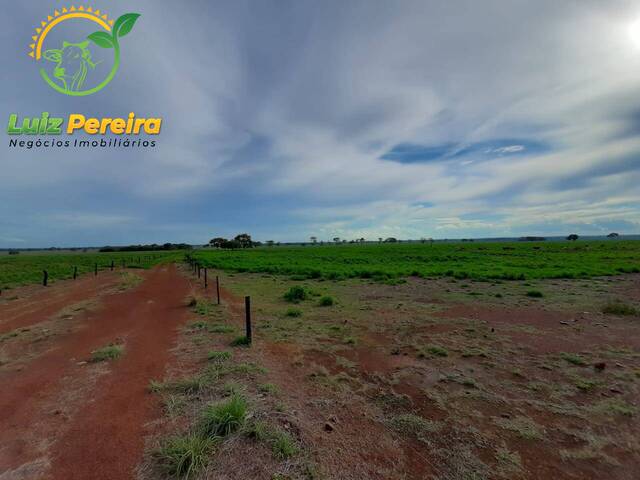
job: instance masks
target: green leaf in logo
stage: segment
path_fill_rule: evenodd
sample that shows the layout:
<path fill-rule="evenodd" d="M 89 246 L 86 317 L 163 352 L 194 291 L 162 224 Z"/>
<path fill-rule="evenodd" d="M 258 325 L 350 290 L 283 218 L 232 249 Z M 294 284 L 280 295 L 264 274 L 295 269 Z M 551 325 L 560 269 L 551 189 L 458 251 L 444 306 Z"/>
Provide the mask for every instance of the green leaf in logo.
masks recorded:
<path fill-rule="evenodd" d="M 113 28 L 113 33 L 115 38 L 122 37 L 128 34 L 132 29 L 140 14 L 134 13 L 128 13 L 119 17 L 116 21 Z"/>
<path fill-rule="evenodd" d="M 105 32 L 101 31 L 97 31 L 89 35 L 88 39 L 94 42 L 98 46 L 102 48 L 114 48 L 114 41 L 112 36 Z"/>

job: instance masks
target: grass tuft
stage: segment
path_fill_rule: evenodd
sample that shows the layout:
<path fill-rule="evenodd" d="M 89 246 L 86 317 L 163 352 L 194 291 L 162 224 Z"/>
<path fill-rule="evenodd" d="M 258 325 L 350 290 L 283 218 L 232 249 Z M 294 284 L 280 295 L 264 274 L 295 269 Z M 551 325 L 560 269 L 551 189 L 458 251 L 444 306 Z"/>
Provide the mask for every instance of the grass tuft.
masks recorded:
<path fill-rule="evenodd" d="M 528 292 L 527 290 L 526 296 L 533 298 L 540 298 L 544 297 L 543 293 L 537 290 L 529 290 Z"/>
<path fill-rule="evenodd" d="M 232 356 L 230 352 L 224 351 L 210 351 L 207 356 L 208 360 L 213 361 L 218 363 L 222 363 L 228 361 L 231 357 Z"/>
<path fill-rule="evenodd" d="M 112 344 L 98 349 L 91 352 L 90 362 L 95 363 L 115 359 L 119 358 L 122 354 L 124 349 L 123 345 Z"/>
<path fill-rule="evenodd" d="M 606 304 L 602 309 L 602 313 L 607 314 L 623 316 L 629 316 L 640 315 L 637 309 L 631 305 L 626 304 L 620 301 L 613 301 Z"/>
<path fill-rule="evenodd" d="M 202 433 L 210 437 L 223 437 L 232 433 L 242 426 L 245 420 L 247 408 L 247 403 L 245 399 L 239 395 L 234 395 L 228 400 L 207 406 L 202 414 L 200 422 L 200 428 Z"/>
<path fill-rule="evenodd" d="M 448 357 L 448 351 L 446 348 L 436 345 L 428 345 L 421 350 L 418 357 L 424 357 L 428 354 L 432 356 L 441 357 Z"/>
<path fill-rule="evenodd" d="M 236 338 L 231 342 L 231 346 L 237 347 L 242 346 L 248 346 L 252 343 L 251 342 L 248 337 L 244 336 L 240 336 Z"/>
<path fill-rule="evenodd" d="M 300 317 L 301 317 L 303 313 L 302 310 L 301 310 L 297 308 L 291 307 L 285 312 L 285 316 L 290 317 L 295 317 L 293 318 Z"/>
<path fill-rule="evenodd" d="M 579 366 L 583 366 L 587 365 L 587 362 L 580 356 L 576 354 L 564 352 L 560 354 L 561 358 L 571 364 Z"/>
<path fill-rule="evenodd" d="M 421 440 L 426 441 L 429 435 L 437 431 L 438 429 L 437 425 L 419 416 L 412 414 L 401 414 L 394 417 L 389 421 L 389 425 L 396 431 L 404 435 L 415 437 Z"/>
<path fill-rule="evenodd" d="M 218 440 L 212 438 L 202 437 L 198 435 L 191 434 L 186 436 L 175 436 L 167 439 L 153 455 L 166 473 L 171 476 L 184 479 L 188 479 L 193 478 L 206 467 L 209 457 L 214 450 Z"/>

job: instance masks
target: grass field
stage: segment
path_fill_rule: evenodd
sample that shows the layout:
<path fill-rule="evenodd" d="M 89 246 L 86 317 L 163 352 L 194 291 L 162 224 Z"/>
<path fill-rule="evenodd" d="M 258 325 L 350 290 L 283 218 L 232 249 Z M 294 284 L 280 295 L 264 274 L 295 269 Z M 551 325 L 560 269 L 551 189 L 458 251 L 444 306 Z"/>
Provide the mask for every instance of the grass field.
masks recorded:
<path fill-rule="evenodd" d="M 96 264 L 99 270 L 109 269 L 112 261 L 119 268 L 124 260 L 126 266 L 130 268 L 147 268 L 161 262 L 183 258 L 183 252 L 166 252 L 89 253 L 40 253 L 0 256 L 0 290 L 13 287 L 42 282 L 44 269 L 49 273 L 49 283 L 73 277 L 74 266 L 78 268 L 78 275 L 93 272 Z"/>
<path fill-rule="evenodd" d="M 515 280 L 553 278 L 586 278 L 598 276 L 640 272 L 640 241 L 587 241 L 583 242 L 525 243 L 514 242 L 478 243 L 351 245 L 332 245 L 297 247 L 265 247 L 233 251 L 217 250 L 198 251 L 193 255 L 202 266 L 240 272 L 283 274 L 306 278 L 342 279 L 349 278 L 371 278 L 384 281 L 409 276 L 434 277 L 446 276 L 458 278 Z"/>

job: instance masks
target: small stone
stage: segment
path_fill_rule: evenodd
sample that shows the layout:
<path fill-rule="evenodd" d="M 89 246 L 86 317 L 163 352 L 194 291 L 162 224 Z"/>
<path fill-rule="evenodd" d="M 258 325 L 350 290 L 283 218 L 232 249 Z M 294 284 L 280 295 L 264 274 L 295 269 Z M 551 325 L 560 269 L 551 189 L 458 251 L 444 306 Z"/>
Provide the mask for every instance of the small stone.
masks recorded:
<path fill-rule="evenodd" d="M 334 429 L 335 428 L 334 425 L 329 422 L 326 422 L 324 426 L 324 430 L 328 432 L 332 432 Z"/>
<path fill-rule="evenodd" d="M 508 419 L 512 417 L 511 416 L 509 413 L 504 412 L 499 415 L 503 418 L 504 418 Z"/>
<path fill-rule="evenodd" d="M 601 371 L 605 369 L 606 367 L 606 363 L 604 362 L 598 362 L 594 364 L 594 369 Z"/>

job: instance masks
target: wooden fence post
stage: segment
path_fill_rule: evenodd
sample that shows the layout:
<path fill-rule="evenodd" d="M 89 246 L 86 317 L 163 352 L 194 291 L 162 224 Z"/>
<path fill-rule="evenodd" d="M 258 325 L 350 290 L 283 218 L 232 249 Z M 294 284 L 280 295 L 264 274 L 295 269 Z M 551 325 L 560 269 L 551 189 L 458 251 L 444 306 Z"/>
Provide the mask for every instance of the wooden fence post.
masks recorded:
<path fill-rule="evenodd" d="M 77 278 L 77 266 L 74 266 L 73 279 L 76 280 Z"/>
<path fill-rule="evenodd" d="M 48 277 L 49 275 L 47 271 L 45 270 L 43 270 L 43 286 L 45 286 L 46 287 L 48 283 Z"/>
<path fill-rule="evenodd" d="M 208 280 L 207 269 L 205 266 L 204 271 L 204 286 L 205 290 L 207 289 L 208 285 Z"/>
<path fill-rule="evenodd" d="M 252 332 L 251 319 L 251 315 L 250 296 L 245 296 L 245 304 L 246 326 L 246 335 L 247 341 L 250 345 L 252 342 Z"/>
<path fill-rule="evenodd" d="M 113 271 L 114 269 L 114 260 L 112 260 L 111 263 L 110 270 Z"/>
<path fill-rule="evenodd" d="M 95 263 L 94 275 L 97 276 L 98 274 L 98 265 L 99 264 Z"/>
<path fill-rule="evenodd" d="M 216 282 L 217 300 L 217 304 L 220 305 L 220 293 L 219 280 L 219 276 L 216 276 Z"/>

